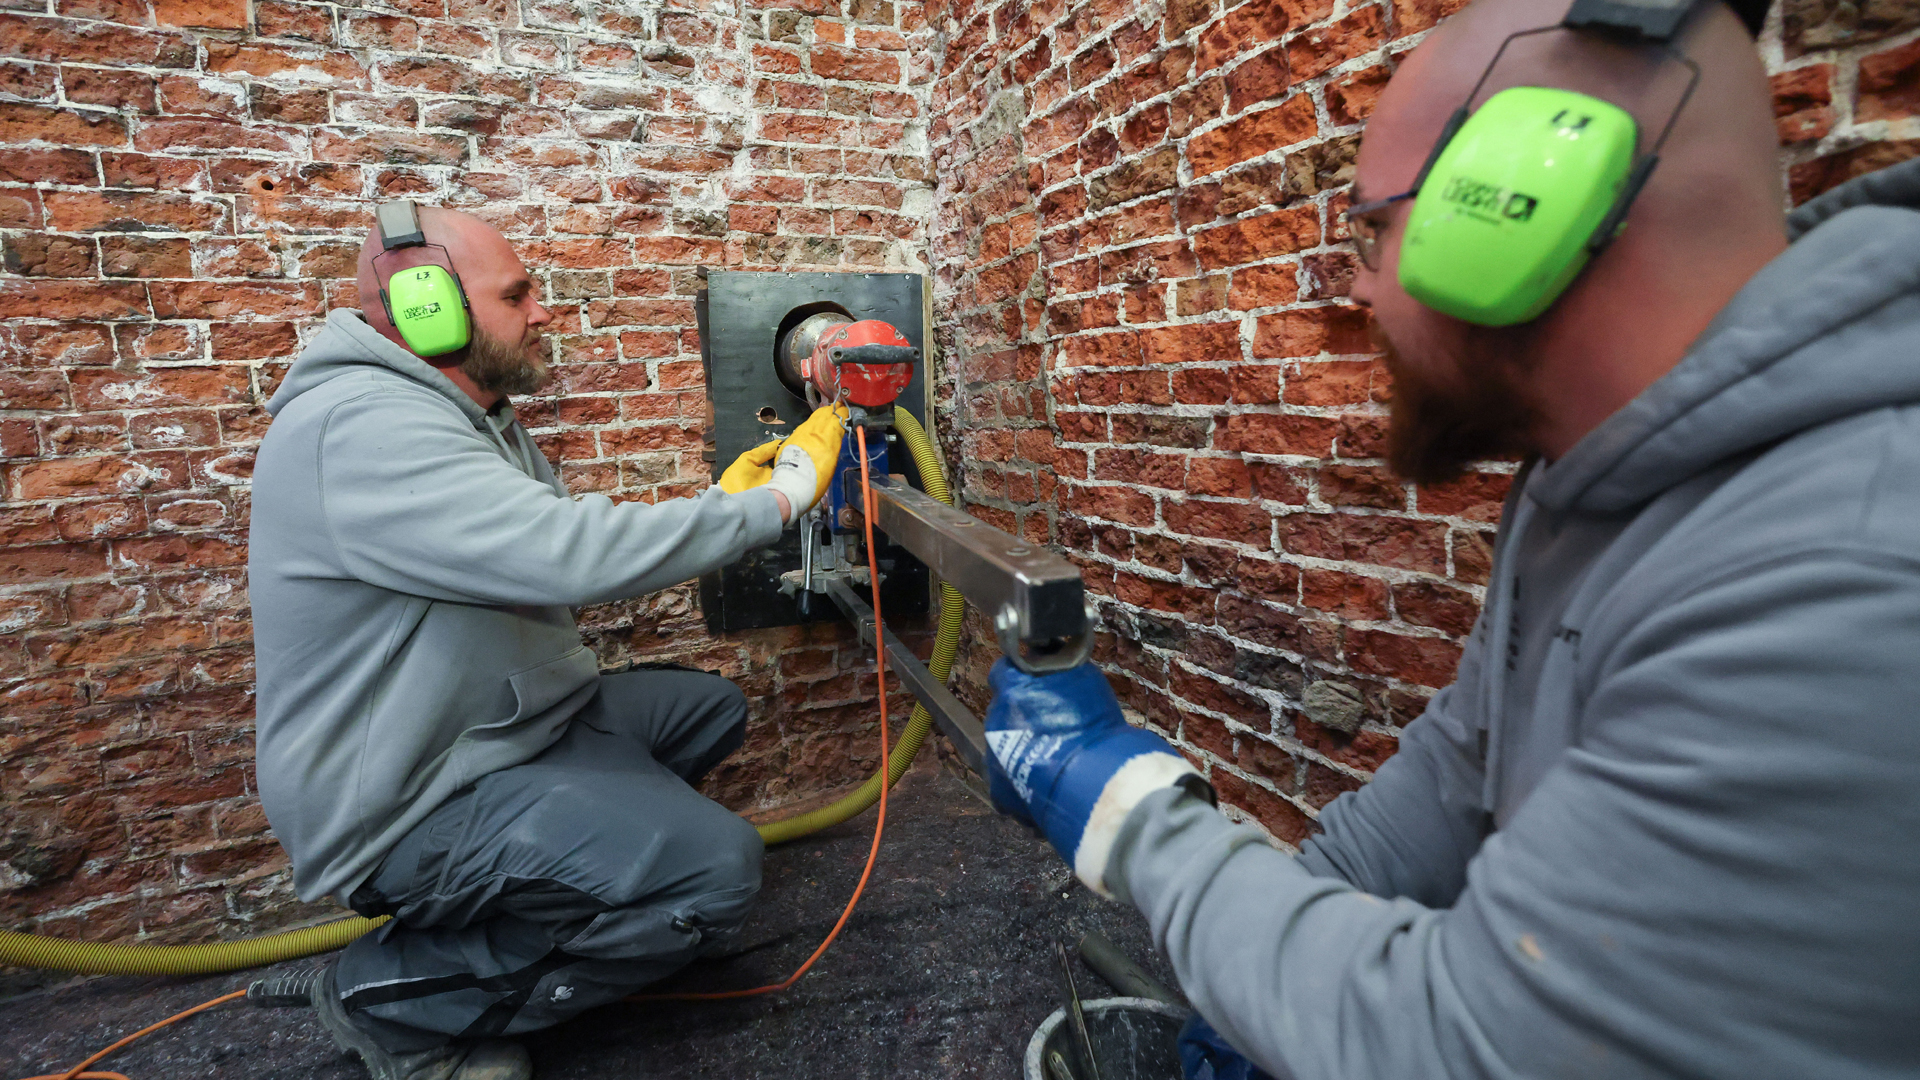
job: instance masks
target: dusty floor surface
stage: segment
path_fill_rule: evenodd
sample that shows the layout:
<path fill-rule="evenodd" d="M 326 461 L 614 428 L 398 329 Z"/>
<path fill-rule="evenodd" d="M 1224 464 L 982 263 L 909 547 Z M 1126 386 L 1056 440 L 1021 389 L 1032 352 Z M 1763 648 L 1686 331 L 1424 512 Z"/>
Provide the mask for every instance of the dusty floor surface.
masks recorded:
<path fill-rule="evenodd" d="M 998 815 L 960 779 L 931 767 L 914 769 L 895 790 L 880 861 L 864 900 L 832 949 L 799 985 L 781 995 L 723 1003 L 622 1004 L 597 1010 L 527 1039 L 540 1080 L 672 1077 L 779 1078 L 1017 1078 L 1021 1056 L 1036 1025 L 1060 1003 L 1055 941 L 1071 945 L 1087 930 L 1100 930 L 1163 982 L 1173 984 L 1166 963 L 1151 947 L 1144 922 L 1132 909 L 1101 899 L 1078 884 L 1043 841 Z M 768 851 L 761 903 L 740 941 L 772 946 L 684 972 L 659 988 L 699 990 L 753 986 L 784 979 L 826 934 L 852 888 L 870 846 L 872 811 L 818 835 Z M 139 1042 L 101 1065 L 140 1080 L 361 1080 L 367 1075 L 355 1059 L 334 1048 L 305 1010 L 261 1010 L 233 1003 Z M 60 1070 L 137 1028 L 259 978 L 258 971 L 194 980 L 112 977 L 77 981 L 0 1002 L 0 1080 Z M 1110 989 L 1075 960 L 1083 996 L 1108 996 Z"/>

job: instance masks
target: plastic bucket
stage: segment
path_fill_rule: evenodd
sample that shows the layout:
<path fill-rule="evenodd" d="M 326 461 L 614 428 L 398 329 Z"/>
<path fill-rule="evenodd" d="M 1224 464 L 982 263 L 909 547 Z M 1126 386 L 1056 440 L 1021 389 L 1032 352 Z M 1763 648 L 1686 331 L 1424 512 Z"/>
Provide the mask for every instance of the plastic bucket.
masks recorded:
<path fill-rule="evenodd" d="M 1117 997 L 1084 1001 L 1082 1008 L 1100 1071 L 1100 1080 L 1180 1080 L 1182 1074 L 1175 1043 L 1189 1012 L 1183 1008 L 1148 998 Z M 1053 1080 L 1044 1068 L 1048 1051 L 1058 1051 L 1070 1065 L 1078 1061 L 1073 1033 L 1064 1006 L 1047 1017 L 1037 1028 L 1027 1048 L 1024 1065 L 1024 1080 Z"/>

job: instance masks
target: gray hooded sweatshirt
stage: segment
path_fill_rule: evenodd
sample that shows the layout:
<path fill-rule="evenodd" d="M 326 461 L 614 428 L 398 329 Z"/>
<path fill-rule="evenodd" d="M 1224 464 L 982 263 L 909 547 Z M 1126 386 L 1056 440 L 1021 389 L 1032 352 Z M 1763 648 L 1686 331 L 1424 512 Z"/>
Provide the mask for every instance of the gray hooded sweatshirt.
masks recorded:
<path fill-rule="evenodd" d="M 505 404 L 489 414 L 436 369 L 374 332 L 355 311 L 336 311 L 296 361 L 267 407 L 275 419 L 261 446 L 254 478 L 249 570 L 257 665 L 257 757 L 260 794 L 271 825 L 292 859 L 299 896 L 347 898 L 397 840 L 453 793 L 485 774 L 529 760 L 557 739 L 597 686 L 597 658 L 581 641 L 569 607 L 627 597 L 683 582 L 775 539 L 783 528 L 775 497 L 763 488 L 732 497 L 712 487 L 696 498 L 617 504 L 598 494 L 572 499 Z"/>
<path fill-rule="evenodd" d="M 1331 803 L 1297 859 L 1178 792 L 1156 792 L 1128 817 L 1105 877 L 1143 910 L 1197 1008 L 1233 1044 L 1278 1077 L 1311 1080 L 1662 1078 L 1881 1080 L 1920 1077 L 1920 160 L 1833 192 L 1792 215 L 1793 244 L 1735 297 L 1682 362 L 1555 462 L 1528 471 L 1506 506 L 1488 596 L 1453 685 L 1437 694 L 1370 785 Z"/>

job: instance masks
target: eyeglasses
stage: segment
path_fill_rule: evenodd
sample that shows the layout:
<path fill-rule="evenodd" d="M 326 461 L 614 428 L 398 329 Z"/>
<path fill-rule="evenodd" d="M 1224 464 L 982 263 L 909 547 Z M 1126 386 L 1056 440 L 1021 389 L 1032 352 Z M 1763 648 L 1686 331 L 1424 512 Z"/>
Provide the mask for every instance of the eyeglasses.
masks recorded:
<path fill-rule="evenodd" d="M 1377 219 L 1381 212 L 1402 201 L 1415 197 L 1419 190 L 1415 188 L 1399 194 L 1349 207 L 1343 215 L 1357 252 L 1364 266 L 1370 271 L 1378 271 L 1379 236 L 1383 223 Z"/>

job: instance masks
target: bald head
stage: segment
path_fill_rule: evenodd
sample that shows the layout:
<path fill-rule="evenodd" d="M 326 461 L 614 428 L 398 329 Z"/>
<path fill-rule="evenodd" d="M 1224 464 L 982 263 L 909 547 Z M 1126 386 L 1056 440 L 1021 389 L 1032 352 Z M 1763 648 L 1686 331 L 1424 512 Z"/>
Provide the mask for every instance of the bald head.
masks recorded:
<path fill-rule="evenodd" d="M 368 235 L 359 255 L 357 281 L 365 321 L 401 349 L 409 349 L 379 300 L 381 287 L 393 275 L 408 266 L 449 263 L 458 276 L 468 304 L 472 332 L 469 346 L 426 359 L 483 407 L 491 409 L 507 395 L 534 392 L 551 380 L 545 360 L 550 349 L 541 332 L 552 316 L 538 300 L 535 284 L 510 243 L 497 230 L 472 214 L 421 205 L 418 213 L 427 244 L 445 247 L 412 247 L 385 254 L 377 227 Z"/>
<path fill-rule="evenodd" d="M 401 249 L 374 262 L 384 251 L 378 227 L 370 231 L 360 250 L 357 267 L 357 284 L 367 324 L 404 348 L 405 344 L 378 301 L 380 289 L 394 273 L 407 266 L 450 261 L 472 302 L 501 285 L 521 281 L 530 286 L 525 270 L 509 242 L 500 232 L 475 216 L 458 211 L 423 205 L 417 211 L 428 244 L 444 246 L 446 255 L 431 247 Z M 474 313 L 477 323 L 481 317 L 477 305 Z"/>

